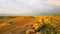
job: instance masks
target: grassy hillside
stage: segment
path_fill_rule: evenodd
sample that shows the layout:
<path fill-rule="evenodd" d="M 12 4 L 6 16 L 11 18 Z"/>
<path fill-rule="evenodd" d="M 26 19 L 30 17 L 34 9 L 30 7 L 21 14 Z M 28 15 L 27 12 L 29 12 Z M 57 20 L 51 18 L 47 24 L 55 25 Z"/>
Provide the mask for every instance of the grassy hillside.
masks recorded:
<path fill-rule="evenodd" d="M 24 17 L 25 16 L 1 16 L 0 19 L 0 32 L 1 34 L 7 31 L 9 31 L 10 32 L 20 28 L 20 29 L 24 27 L 23 26 L 31 21 L 33 21 L 33 19 L 28 16 Z"/>
<path fill-rule="evenodd" d="M 38 22 L 42 24 L 43 22 L 48 24 L 49 23 L 54 25 L 52 26 L 55 26 L 60 25 L 60 15 L 55 16 L 57 15 L 53 16 L 0 16 L 0 34 L 4 34 L 8 31 L 9 32 L 16 31 L 14 30 L 18 31 L 22 29 L 23 29 L 23 28 L 25 25 L 30 23 L 31 22 Z M 43 19 L 43 20 L 42 21 L 42 19 Z"/>

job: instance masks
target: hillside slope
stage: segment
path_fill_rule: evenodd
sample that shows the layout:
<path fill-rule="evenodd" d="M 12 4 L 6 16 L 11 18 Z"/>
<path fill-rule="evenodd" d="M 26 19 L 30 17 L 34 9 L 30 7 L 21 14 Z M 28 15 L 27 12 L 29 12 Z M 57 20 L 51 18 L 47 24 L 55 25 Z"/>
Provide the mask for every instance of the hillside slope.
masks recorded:
<path fill-rule="evenodd" d="M 54 24 L 54 27 L 56 25 L 60 25 L 60 15 L 58 16 L 0 16 L 0 34 L 4 34 L 8 32 L 10 33 L 15 31 L 19 31 L 15 33 L 19 33 L 20 31 L 20 30 L 24 29 L 24 28 L 27 24 L 28 26 L 30 22 L 34 23 L 32 22 L 38 22 L 42 24 L 43 23 L 42 19 L 44 19 L 44 23 L 47 23 Z"/>

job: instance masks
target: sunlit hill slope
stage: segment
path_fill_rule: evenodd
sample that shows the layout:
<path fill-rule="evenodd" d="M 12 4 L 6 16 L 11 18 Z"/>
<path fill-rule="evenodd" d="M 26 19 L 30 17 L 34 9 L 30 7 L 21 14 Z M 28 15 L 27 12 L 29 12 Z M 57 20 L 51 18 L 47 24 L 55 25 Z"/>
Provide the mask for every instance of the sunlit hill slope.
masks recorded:
<path fill-rule="evenodd" d="M 60 25 L 60 15 L 55 15 L 55 16 L 0 16 L 0 33 L 3 34 L 8 31 L 8 32 L 12 32 L 12 31 L 19 31 L 24 28 L 24 26 L 32 22 L 33 23 L 33 22 L 35 23 L 35 22 L 38 22 L 42 24 L 44 22 L 44 23 L 47 23 L 47 24 L 50 23 L 50 24 L 54 24 L 54 27 L 55 25 Z M 42 20 L 42 19 L 44 19 Z M 45 20 L 43 21 L 43 20 Z"/>

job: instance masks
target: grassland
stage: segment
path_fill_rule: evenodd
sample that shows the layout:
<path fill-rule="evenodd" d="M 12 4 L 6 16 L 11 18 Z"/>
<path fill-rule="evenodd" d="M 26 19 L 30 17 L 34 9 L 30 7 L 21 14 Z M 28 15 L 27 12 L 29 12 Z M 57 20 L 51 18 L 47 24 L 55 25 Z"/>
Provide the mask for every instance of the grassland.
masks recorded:
<path fill-rule="evenodd" d="M 53 25 L 55 27 L 60 25 L 60 15 L 57 15 L 53 16 L 0 16 L 0 34 L 6 34 L 6 32 L 10 32 L 8 33 L 15 31 L 19 31 L 14 33 L 15 34 L 16 34 L 20 32 L 20 30 L 24 29 L 24 26 L 30 23 L 31 22 L 38 22 L 42 24 L 43 23 L 42 19 L 44 19 L 44 23 L 48 24 L 49 23 Z"/>

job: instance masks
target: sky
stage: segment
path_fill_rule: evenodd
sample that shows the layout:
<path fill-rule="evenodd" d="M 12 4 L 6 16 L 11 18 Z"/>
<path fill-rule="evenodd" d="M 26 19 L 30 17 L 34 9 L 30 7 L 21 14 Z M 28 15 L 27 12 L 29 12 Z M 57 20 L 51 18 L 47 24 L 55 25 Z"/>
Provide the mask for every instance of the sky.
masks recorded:
<path fill-rule="evenodd" d="M 2 15 L 6 14 L 7 15 L 34 15 L 32 16 L 37 15 L 48 15 L 59 14 L 60 12 L 60 0 L 0 0 L 0 15 L 4 14 Z"/>

